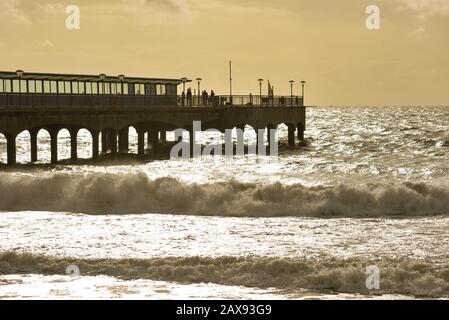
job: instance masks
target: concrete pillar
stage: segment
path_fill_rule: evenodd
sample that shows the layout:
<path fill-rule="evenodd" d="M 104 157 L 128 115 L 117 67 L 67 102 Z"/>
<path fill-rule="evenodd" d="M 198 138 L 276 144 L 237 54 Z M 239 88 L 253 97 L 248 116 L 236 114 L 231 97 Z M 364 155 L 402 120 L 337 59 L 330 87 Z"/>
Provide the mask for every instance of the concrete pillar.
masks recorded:
<path fill-rule="evenodd" d="M 272 138 L 271 132 L 272 128 L 268 127 L 266 128 L 267 132 L 268 149 L 268 155 L 271 155 L 271 148 L 274 141 L 272 141 L 273 136 Z"/>
<path fill-rule="evenodd" d="M 92 133 L 91 131 L 92 139 L 92 157 L 93 159 L 97 159 L 99 155 L 99 132 L 95 131 L 93 131 Z"/>
<path fill-rule="evenodd" d="M 108 145 L 107 130 L 103 130 L 101 131 L 102 141 L 102 152 L 103 154 L 107 154 L 108 149 Z"/>
<path fill-rule="evenodd" d="M 59 130 L 57 129 L 50 129 L 49 131 L 50 135 L 51 145 L 51 163 L 55 164 L 56 163 L 58 162 L 58 136 Z"/>
<path fill-rule="evenodd" d="M 141 129 L 137 129 L 138 139 L 138 155 L 140 158 L 144 158 L 145 156 L 145 130 Z"/>
<path fill-rule="evenodd" d="M 299 124 L 297 130 L 297 137 L 299 141 L 304 141 L 304 129 L 302 125 L 303 124 Z"/>
<path fill-rule="evenodd" d="M 257 144 L 256 151 L 257 155 L 264 156 L 266 156 L 266 152 L 265 139 L 265 129 L 256 129 Z"/>
<path fill-rule="evenodd" d="M 71 146 L 71 160 L 75 161 L 78 159 L 77 146 L 77 137 L 79 130 L 80 129 L 70 129 L 69 132 L 70 132 Z"/>
<path fill-rule="evenodd" d="M 110 130 L 110 135 L 109 133 L 108 138 L 110 146 L 111 153 L 114 157 L 116 155 L 118 150 L 117 149 L 117 144 L 118 140 L 117 133 L 115 130 Z"/>
<path fill-rule="evenodd" d="M 194 142 L 195 144 L 194 137 L 194 133 L 192 129 L 189 129 L 189 143 L 190 153 L 190 157 L 193 158 L 194 156 Z"/>
<path fill-rule="evenodd" d="M 295 127 L 291 125 L 289 125 L 288 128 L 288 144 L 290 147 L 294 147 L 295 145 Z"/>
<path fill-rule="evenodd" d="M 119 131 L 119 152 L 124 154 L 128 153 L 129 149 L 129 129 L 128 127 Z"/>
<path fill-rule="evenodd" d="M 30 135 L 31 155 L 31 162 L 34 163 L 38 161 L 38 148 L 37 141 L 38 129 L 33 129 L 29 130 Z"/>
<path fill-rule="evenodd" d="M 163 130 L 161 131 L 160 132 L 160 140 L 163 141 L 167 141 L 167 131 Z"/>
<path fill-rule="evenodd" d="M 149 141 L 151 145 L 153 152 L 153 153 L 157 151 L 159 146 L 159 132 L 156 130 L 150 130 L 148 134 Z"/>
<path fill-rule="evenodd" d="M 244 133 L 245 127 L 243 126 L 241 127 L 237 127 L 236 134 L 237 141 L 236 146 L 236 155 L 243 155 L 245 154 L 244 137 Z"/>
<path fill-rule="evenodd" d="M 6 136 L 7 142 L 7 165 L 12 166 L 16 164 L 16 135 L 8 135 Z"/>

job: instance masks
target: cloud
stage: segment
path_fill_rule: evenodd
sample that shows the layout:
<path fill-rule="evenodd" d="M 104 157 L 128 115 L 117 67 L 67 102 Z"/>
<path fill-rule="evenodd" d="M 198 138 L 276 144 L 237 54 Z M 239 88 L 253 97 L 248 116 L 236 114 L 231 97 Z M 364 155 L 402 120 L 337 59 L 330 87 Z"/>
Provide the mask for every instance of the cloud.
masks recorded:
<path fill-rule="evenodd" d="M 433 16 L 449 16 L 449 0 L 396 0 L 399 4 L 399 9 L 411 10 L 417 13 L 420 20 L 425 21 L 429 18 Z"/>
<path fill-rule="evenodd" d="M 138 16 L 142 19 L 146 17 L 155 18 L 160 22 L 168 22 L 173 23 L 190 21 L 191 17 L 191 13 L 186 1 L 187 0 L 122 0 L 125 6 L 125 11 Z M 147 20 L 140 20 L 145 24 L 155 22 Z"/>
<path fill-rule="evenodd" d="M 79 6 L 82 14 L 93 15 L 100 15 L 105 16 L 110 15 L 114 16 L 135 15 L 147 21 L 156 18 L 166 20 L 176 17 L 190 18 L 190 12 L 186 0 L 112 0 L 101 2 L 86 0 L 78 0 L 73 3 Z M 70 3 L 60 0 L 45 0 L 39 1 L 17 0 L 0 0 L 0 20 L 14 23 L 25 24 L 30 24 L 47 20 L 49 16 L 65 15 L 65 7 Z"/>
<path fill-rule="evenodd" d="M 39 46 L 43 48 L 53 48 L 56 46 L 49 40 L 35 40 L 34 43 Z"/>
<path fill-rule="evenodd" d="M 25 11 L 24 12 L 20 6 L 21 3 L 20 0 L 1 0 L 0 3 L 0 16 L 1 20 L 11 20 L 17 23 L 22 24 L 29 24 L 32 22 L 31 21 Z"/>

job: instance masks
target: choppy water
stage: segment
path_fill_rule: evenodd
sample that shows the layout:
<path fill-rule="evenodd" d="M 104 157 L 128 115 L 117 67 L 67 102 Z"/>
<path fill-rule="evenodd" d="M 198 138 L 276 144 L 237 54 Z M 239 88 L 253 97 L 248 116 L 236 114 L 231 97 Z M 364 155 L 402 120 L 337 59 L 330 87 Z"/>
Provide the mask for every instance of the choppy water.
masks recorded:
<path fill-rule="evenodd" d="M 68 165 L 22 168 L 0 172 L 0 252 L 10 252 L 0 257 L 0 297 L 85 297 L 224 298 L 328 298 L 372 298 L 384 293 L 384 298 L 411 297 L 449 297 L 449 255 L 446 249 L 449 242 L 449 108 L 314 108 L 308 109 L 307 147 L 295 150 L 282 150 L 279 158 L 206 158 L 182 161 L 159 161 L 143 164 Z M 365 267 L 378 265 L 381 272 L 381 290 L 373 293 L 365 288 Z M 49 137 L 42 131 L 39 137 L 39 157 L 42 163 L 49 162 Z M 28 136 L 22 133 L 18 138 L 19 161 L 29 161 Z M 79 135 L 81 157 L 90 157 L 90 139 L 86 131 Z M 68 135 L 60 134 L 60 158 L 68 158 L 70 152 Z M 65 277 L 65 266 L 73 263 L 80 265 L 81 277 Z M 5 144 L 0 135 L 0 159 L 5 160 Z M 286 139 L 286 128 L 280 127 L 280 139 Z M 131 137 L 131 150 L 136 150 L 136 137 Z M 247 132 L 248 138 L 254 140 L 254 134 Z"/>

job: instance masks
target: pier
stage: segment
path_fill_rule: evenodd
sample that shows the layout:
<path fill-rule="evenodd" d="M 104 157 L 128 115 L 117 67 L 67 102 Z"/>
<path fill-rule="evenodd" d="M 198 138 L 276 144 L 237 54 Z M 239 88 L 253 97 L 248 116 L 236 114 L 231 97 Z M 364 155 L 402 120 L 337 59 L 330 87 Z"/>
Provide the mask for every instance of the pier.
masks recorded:
<path fill-rule="evenodd" d="M 0 72 L 0 132 L 7 140 L 7 165 L 16 165 L 17 136 L 25 131 L 29 132 L 30 138 L 31 162 L 37 162 L 37 136 L 40 130 L 47 130 L 50 136 L 51 154 L 51 163 L 58 163 L 58 133 L 65 128 L 69 131 L 71 140 L 71 160 L 77 161 L 77 135 L 82 128 L 88 130 L 92 136 L 92 158 L 98 158 L 100 154 L 126 154 L 129 150 L 129 128 L 134 126 L 138 135 L 138 157 L 145 158 L 145 146 L 150 144 L 153 149 L 157 149 L 160 143 L 166 139 L 166 133 L 178 129 L 186 129 L 192 135 L 192 125 L 194 121 L 201 121 L 203 130 L 216 129 L 224 133 L 226 129 L 238 128 L 244 130 L 247 125 L 251 126 L 257 133 L 259 129 L 275 129 L 283 123 L 288 127 L 288 143 L 291 147 L 304 140 L 305 120 L 305 109 L 302 96 L 271 96 L 255 95 L 241 96 L 217 95 L 206 99 L 199 95 L 186 96 L 178 94 L 178 86 L 183 85 L 182 91 L 185 91 L 186 79 L 165 79 L 126 77 L 122 75 L 115 77 L 103 75 L 81 75 L 18 72 Z"/>

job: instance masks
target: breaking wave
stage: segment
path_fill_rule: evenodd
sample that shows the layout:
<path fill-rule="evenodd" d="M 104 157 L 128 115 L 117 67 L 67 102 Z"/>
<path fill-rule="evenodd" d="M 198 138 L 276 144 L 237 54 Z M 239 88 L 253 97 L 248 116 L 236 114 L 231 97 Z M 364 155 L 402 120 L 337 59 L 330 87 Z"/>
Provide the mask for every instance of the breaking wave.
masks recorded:
<path fill-rule="evenodd" d="M 403 259 L 382 259 L 378 261 L 368 261 L 357 258 L 343 259 L 334 258 L 313 260 L 253 257 L 221 257 L 217 258 L 189 257 L 156 258 L 143 260 L 133 259 L 100 259 L 96 260 L 69 258 L 55 258 L 25 253 L 19 254 L 11 252 L 0 253 L 0 275 L 25 274 L 61 275 L 66 274 L 67 267 L 74 265 L 79 268 L 80 276 L 94 276 L 105 275 L 127 280 L 146 279 L 157 281 L 169 281 L 183 283 L 213 283 L 223 285 L 233 285 L 263 288 L 276 288 L 293 292 L 304 289 L 345 293 L 378 294 L 400 294 L 427 297 L 449 297 L 449 267 L 439 266 L 423 261 Z M 367 276 L 366 267 L 376 265 L 380 272 L 380 291 L 370 292 L 366 287 Z"/>
<path fill-rule="evenodd" d="M 92 214 L 125 214 L 148 213 L 256 217 L 298 216 L 307 217 L 421 216 L 430 215 L 443 215 L 449 213 L 449 188 L 437 185 L 407 182 L 394 184 L 376 183 L 355 185 L 341 184 L 333 186 L 306 187 L 300 184 L 290 185 L 283 185 L 279 183 L 264 185 L 231 181 L 206 184 L 188 184 L 172 178 L 160 178 L 152 181 L 145 173 L 118 174 L 104 173 L 76 174 L 70 173 L 56 173 L 51 175 L 39 176 L 0 174 L 0 211 L 36 211 L 69 212 Z"/>

